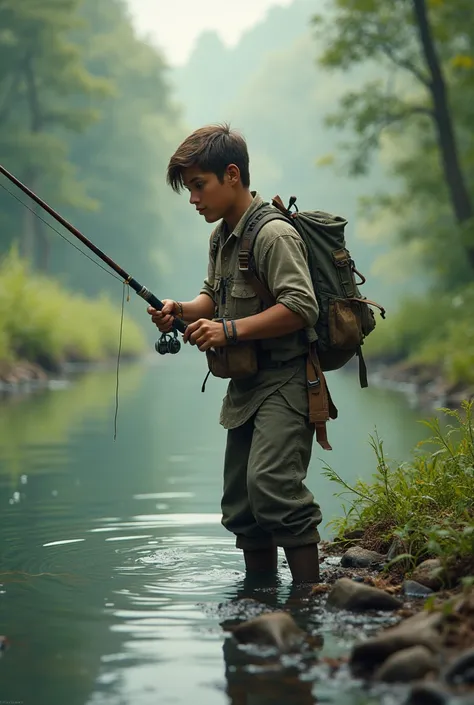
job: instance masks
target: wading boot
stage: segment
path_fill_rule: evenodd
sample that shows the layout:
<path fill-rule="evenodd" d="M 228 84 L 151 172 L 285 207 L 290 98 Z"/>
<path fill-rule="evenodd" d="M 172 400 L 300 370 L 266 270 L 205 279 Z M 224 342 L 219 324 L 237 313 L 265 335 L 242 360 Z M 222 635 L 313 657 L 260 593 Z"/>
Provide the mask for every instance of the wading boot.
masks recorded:
<path fill-rule="evenodd" d="M 244 550 L 244 559 L 247 573 L 252 574 L 273 574 L 277 572 L 278 557 L 277 556 L 277 546 L 270 547 L 272 548 L 253 550 Z"/>
<path fill-rule="evenodd" d="M 285 553 L 294 583 L 318 583 L 320 579 L 319 568 L 319 562 L 318 545 L 314 543 L 306 545 L 284 549 Z"/>

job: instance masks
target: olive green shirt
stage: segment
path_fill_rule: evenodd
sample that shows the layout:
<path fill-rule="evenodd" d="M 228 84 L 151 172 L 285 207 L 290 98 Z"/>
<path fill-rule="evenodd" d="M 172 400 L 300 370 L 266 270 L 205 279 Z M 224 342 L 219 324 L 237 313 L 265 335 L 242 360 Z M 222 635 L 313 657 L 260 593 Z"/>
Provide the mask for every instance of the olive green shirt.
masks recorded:
<path fill-rule="evenodd" d="M 308 352 L 308 340 L 315 340 L 314 326 L 318 317 L 318 308 L 307 263 L 307 251 L 303 240 L 291 225 L 281 220 L 274 220 L 262 227 L 255 241 L 253 255 L 256 273 L 259 279 L 272 294 L 275 300 L 301 316 L 307 324 L 307 329 L 276 338 L 258 340 L 259 353 L 271 367 L 264 365 L 254 376 L 241 380 L 230 380 L 221 411 L 220 423 L 227 429 L 238 427 L 249 419 L 268 396 L 287 383 L 301 368 L 302 356 Z M 219 234 L 218 247 L 215 255 L 210 251 L 208 270 L 201 292 L 211 297 L 215 305 L 215 316 L 236 319 L 254 315 L 263 310 L 263 303 L 239 271 L 238 256 L 242 234 L 249 217 L 264 202 L 258 193 L 252 192 L 253 201 L 231 234 L 223 220 L 211 235 L 211 244 L 215 233 Z"/>

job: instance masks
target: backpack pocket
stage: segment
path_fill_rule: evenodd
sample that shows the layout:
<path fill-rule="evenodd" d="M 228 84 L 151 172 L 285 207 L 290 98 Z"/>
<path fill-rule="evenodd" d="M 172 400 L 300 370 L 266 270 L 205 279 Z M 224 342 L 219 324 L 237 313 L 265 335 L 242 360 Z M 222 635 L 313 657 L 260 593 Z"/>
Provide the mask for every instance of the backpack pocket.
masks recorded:
<path fill-rule="evenodd" d="M 368 304 L 360 302 L 361 320 L 361 326 L 364 337 L 368 336 L 375 328 L 376 322 L 374 313 Z"/>
<path fill-rule="evenodd" d="M 354 301 L 349 299 L 331 299 L 329 303 L 328 321 L 329 337 L 330 347 L 340 350 L 354 350 L 362 344 L 364 335 L 362 322 L 361 305 L 358 301 Z"/>

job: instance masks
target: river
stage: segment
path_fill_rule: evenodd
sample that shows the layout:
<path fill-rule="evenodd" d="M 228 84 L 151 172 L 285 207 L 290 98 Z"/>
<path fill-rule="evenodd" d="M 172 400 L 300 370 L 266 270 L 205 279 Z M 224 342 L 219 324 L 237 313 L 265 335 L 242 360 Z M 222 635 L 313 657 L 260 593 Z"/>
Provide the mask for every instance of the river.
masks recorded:
<path fill-rule="evenodd" d="M 30 396 L 0 400 L 0 634 L 7 635 L 10 645 L 0 656 L 0 700 L 35 705 L 171 704 L 254 705 L 330 702 L 344 704 L 364 702 L 356 690 L 353 695 L 326 687 L 323 680 L 309 675 L 297 677 L 286 696 L 287 674 L 274 669 L 266 687 L 246 650 L 235 649 L 220 623 L 238 612 L 238 597 L 244 594 L 242 558 L 220 523 L 219 505 L 225 432 L 218 424 L 219 407 L 226 383 L 210 377 L 204 395 L 200 389 L 206 366 L 197 351 L 186 349 L 178 357 L 157 358 L 151 362 L 121 365 L 116 441 L 114 437 L 115 373 L 113 369 L 87 371 Z M 315 446 L 308 483 L 324 510 L 323 537 L 331 536 L 325 524 L 343 511 L 336 487 L 320 473 L 322 462 L 328 462 L 350 483 L 358 476 L 368 479 L 376 467 L 368 439 L 376 426 L 390 458 L 405 460 L 416 442 L 426 435 L 417 412 L 400 393 L 373 387 L 360 391 L 356 372 L 327 376 L 341 417 L 328 428 L 334 451 L 330 454 Z M 317 627 L 312 616 L 303 619 L 321 633 L 322 653 L 336 653 L 341 647 L 336 632 L 320 613 Z M 290 585 L 288 569 L 282 566 L 279 591 L 261 599 L 284 605 Z"/>

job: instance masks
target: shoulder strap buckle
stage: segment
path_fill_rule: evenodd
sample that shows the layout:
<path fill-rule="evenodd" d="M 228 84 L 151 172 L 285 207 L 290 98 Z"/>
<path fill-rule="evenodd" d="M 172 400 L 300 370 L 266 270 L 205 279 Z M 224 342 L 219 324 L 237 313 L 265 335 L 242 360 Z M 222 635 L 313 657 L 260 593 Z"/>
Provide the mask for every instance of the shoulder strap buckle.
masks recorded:
<path fill-rule="evenodd" d="M 243 250 L 241 249 L 238 254 L 239 271 L 245 272 L 249 272 L 250 258 L 250 252 L 247 250 Z"/>

